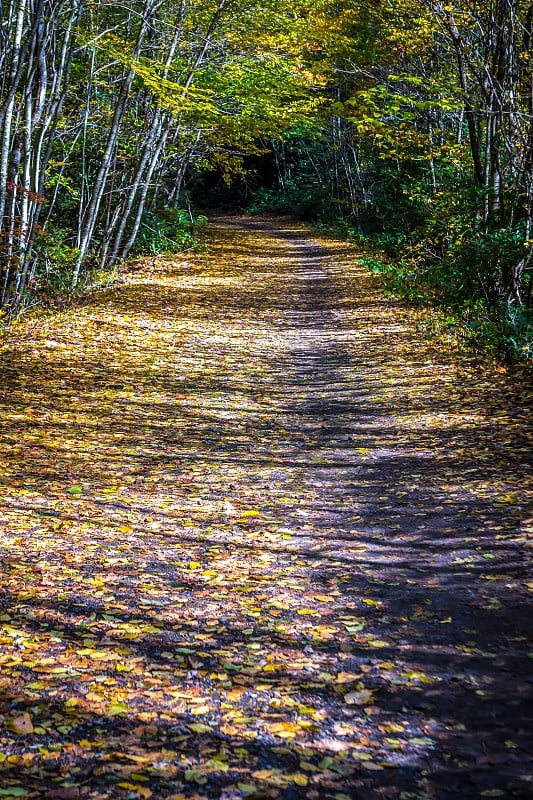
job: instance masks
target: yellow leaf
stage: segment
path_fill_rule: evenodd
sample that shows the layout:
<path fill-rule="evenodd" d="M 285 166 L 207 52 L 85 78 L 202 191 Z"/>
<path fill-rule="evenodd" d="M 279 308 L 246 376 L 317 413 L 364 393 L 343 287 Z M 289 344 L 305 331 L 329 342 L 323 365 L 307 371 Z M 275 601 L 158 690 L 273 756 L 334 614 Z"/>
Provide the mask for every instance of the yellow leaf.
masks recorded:
<path fill-rule="evenodd" d="M 268 731 L 281 738 L 290 739 L 294 738 L 297 733 L 301 731 L 301 726 L 297 724 L 288 722 L 279 722 L 277 723 L 268 723 L 264 726 L 268 729 Z"/>
<path fill-rule="evenodd" d="M 402 733 L 405 729 L 403 725 L 398 725 L 398 723 L 396 722 L 392 722 L 384 726 L 383 730 L 387 733 Z"/>
<path fill-rule="evenodd" d="M 291 780 L 299 786 L 303 787 L 308 785 L 309 781 L 308 776 L 302 773 L 294 773 L 289 776 Z"/>
<path fill-rule="evenodd" d="M 191 710 L 191 714 L 197 716 L 209 713 L 210 709 L 211 708 L 207 705 L 201 705 L 195 707 Z"/>
<path fill-rule="evenodd" d="M 506 493 L 508 494 L 500 495 L 498 498 L 499 501 L 505 503 L 515 503 L 518 501 L 518 497 L 516 493 Z"/>
<path fill-rule="evenodd" d="M 128 713 L 128 706 L 124 703 L 117 701 L 112 701 L 109 705 L 106 712 L 108 716 L 122 716 Z"/>
<path fill-rule="evenodd" d="M 260 515 L 260 511 L 256 510 L 248 510 L 241 513 L 241 517 L 255 517 Z"/>
<path fill-rule="evenodd" d="M 152 797 L 152 791 L 147 787 L 127 782 L 121 782 L 117 784 L 117 785 L 130 791 L 136 792 L 141 798 L 145 798 L 147 800 Z"/>
<path fill-rule="evenodd" d="M 336 682 L 341 684 L 354 682 L 361 678 L 361 673 L 356 674 L 352 673 L 344 672 L 340 672 L 336 678 Z"/>
<path fill-rule="evenodd" d="M 258 780 L 266 782 L 275 786 L 286 786 L 288 779 L 286 775 L 282 775 L 279 770 L 271 769 L 273 770 L 260 770 L 253 773 L 252 777 Z"/>
<path fill-rule="evenodd" d="M 124 753 L 123 757 L 137 764 L 147 765 L 152 763 L 152 759 L 148 758 L 145 756 L 139 756 L 134 754 Z M 147 780 L 144 777 L 143 780 Z"/>
<path fill-rule="evenodd" d="M 410 672 L 401 672 L 400 674 L 405 677 L 409 678 L 411 680 L 415 680 L 424 683 L 433 683 L 434 679 L 422 672 L 412 671 Z"/>
<path fill-rule="evenodd" d="M 111 652 L 104 650 L 100 650 L 92 648 L 82 648 L 77 651 L 79 656 L 85 656 L 92 659 L 97 660 L 118 660 L 119 657 L 117 653 Z M 56 673 L 56 669 L 52 671 L 57 674 L 63 674 L 69 670 L 61 669 L 62 672 Z"/>
<path fill-rule="evenodd" d="M 201 562 L 197 562 L 193 561 L 189 563 L 188 568 L 191 570 L 195 570 L 199 569 L 202 565 L 201 566 Z"/>
<path fill-rule="evenodd" d="M 314 594 L 315 599 L 321 602 L 330 603 L 335 602 L 335 598 L 331 596 L 327 595 L 320 594 L 316 594 L 315 596 Z"/>
<path fill-rule="evenodd" d="M 301 609 L 298 609 L 297 612 L 298 615 L 307 615 L 320 616 L 318 612 L 316 610 L 305 608 Z"/>

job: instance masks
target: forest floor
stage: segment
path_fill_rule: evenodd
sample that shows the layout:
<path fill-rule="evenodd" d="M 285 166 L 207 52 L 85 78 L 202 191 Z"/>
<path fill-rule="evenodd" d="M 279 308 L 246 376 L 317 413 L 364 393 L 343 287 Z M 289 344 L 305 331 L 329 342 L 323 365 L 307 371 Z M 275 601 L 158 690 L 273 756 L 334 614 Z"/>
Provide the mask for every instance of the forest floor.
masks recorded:
<path fill-rule="evenodd" d="M 532 664 L 527 642 L 528 603 L 533 583 L 527 572 L 527 537 L 533 532 L 527 462 L 531 442 L 526 387 L 502 369 L 477 364 L 452 341 L 428 335 L 431 316 L 386 299 L 349 245 L 319 240 L 291 221 L 219 220 L 211 227 L 209 252 L 139 263 L 118 286 L 95 294 L 72 310 L 19 323 L 1 347 L 0 797 L 49 798 L 284 800 L 531 798 Z"/>

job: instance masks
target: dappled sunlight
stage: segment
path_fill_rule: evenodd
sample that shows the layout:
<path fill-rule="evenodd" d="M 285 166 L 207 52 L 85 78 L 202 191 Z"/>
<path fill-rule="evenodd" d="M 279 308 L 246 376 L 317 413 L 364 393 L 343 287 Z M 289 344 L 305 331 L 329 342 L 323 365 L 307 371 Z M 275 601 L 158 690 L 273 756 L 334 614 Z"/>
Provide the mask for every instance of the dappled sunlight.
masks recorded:
<path fill-rule="evenodd" d="M 4 390 L 1 406 L 2 578 L 0 601 L 1 687 L 0 780 L 32 797 L 93 798 L 367 798 L 477 797 L 498 789 L 518 798 L 526 785 L 521 770 L 527 683 L 525 541 L 527 534 L 526 409 L 510 396 L 503 374 L 490 383 L 458 353 L 425 339 L 417 329 L 417 312 L 385 302 L 346 244 L 314 241 L 292 222 L 274 231 L 251 221 L 243 231 L 230 221 L 216 224 L 210 251 L 193 258 L 161 258 L 70 312 L 20 325 L 2 351 Z"/>

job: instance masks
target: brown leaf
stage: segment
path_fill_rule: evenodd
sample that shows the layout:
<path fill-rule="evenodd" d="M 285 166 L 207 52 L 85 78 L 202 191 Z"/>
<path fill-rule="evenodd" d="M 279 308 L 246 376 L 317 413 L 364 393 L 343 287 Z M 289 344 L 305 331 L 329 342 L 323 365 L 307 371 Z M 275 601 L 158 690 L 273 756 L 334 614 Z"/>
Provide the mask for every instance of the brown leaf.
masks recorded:
<path fill-rule="evenodd" d="M 80 791 L 79 787 L 75 786 L 69 787 L 59 787 L 50 790 L 45 793 L 44 797 L 53 800 L 77 800 L 80 796 Z"/>
<path fill-rule="evenodd" d="M 18 734 L 27 735 L 34 732 L 34 727 L 30 715 L 26 712 L 21 715 L 9 721 L 6 726 L 12 731 Z"/>

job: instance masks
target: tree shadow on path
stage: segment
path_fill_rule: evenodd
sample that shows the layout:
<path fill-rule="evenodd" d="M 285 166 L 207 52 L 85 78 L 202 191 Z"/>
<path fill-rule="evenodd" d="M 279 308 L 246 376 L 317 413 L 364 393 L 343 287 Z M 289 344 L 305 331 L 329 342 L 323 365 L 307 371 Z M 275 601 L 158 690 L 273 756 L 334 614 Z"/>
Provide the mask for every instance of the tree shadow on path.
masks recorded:
<path fill-rule="evenodd" d="M 32 797 L 95 798 L 175 797 L 238 798 L 425 798 L 530 797 L 531 714 L 527 559 L 528 492 L 527 404 L 505 375 L 472 367 L 464 355 L 441 350 L 421 336 L 414 311 L 385 303 L 372 279 L 354 263 L 354 252 L 334 242 L 323 248 L 289 220 L 273 229 L 263 222 L 215 226 L 212 252 L 189 263 L 165 260 L 59 320 L 18 335 L 4 350 L 2 493 L 1 693 L 0 786 Z"/>

